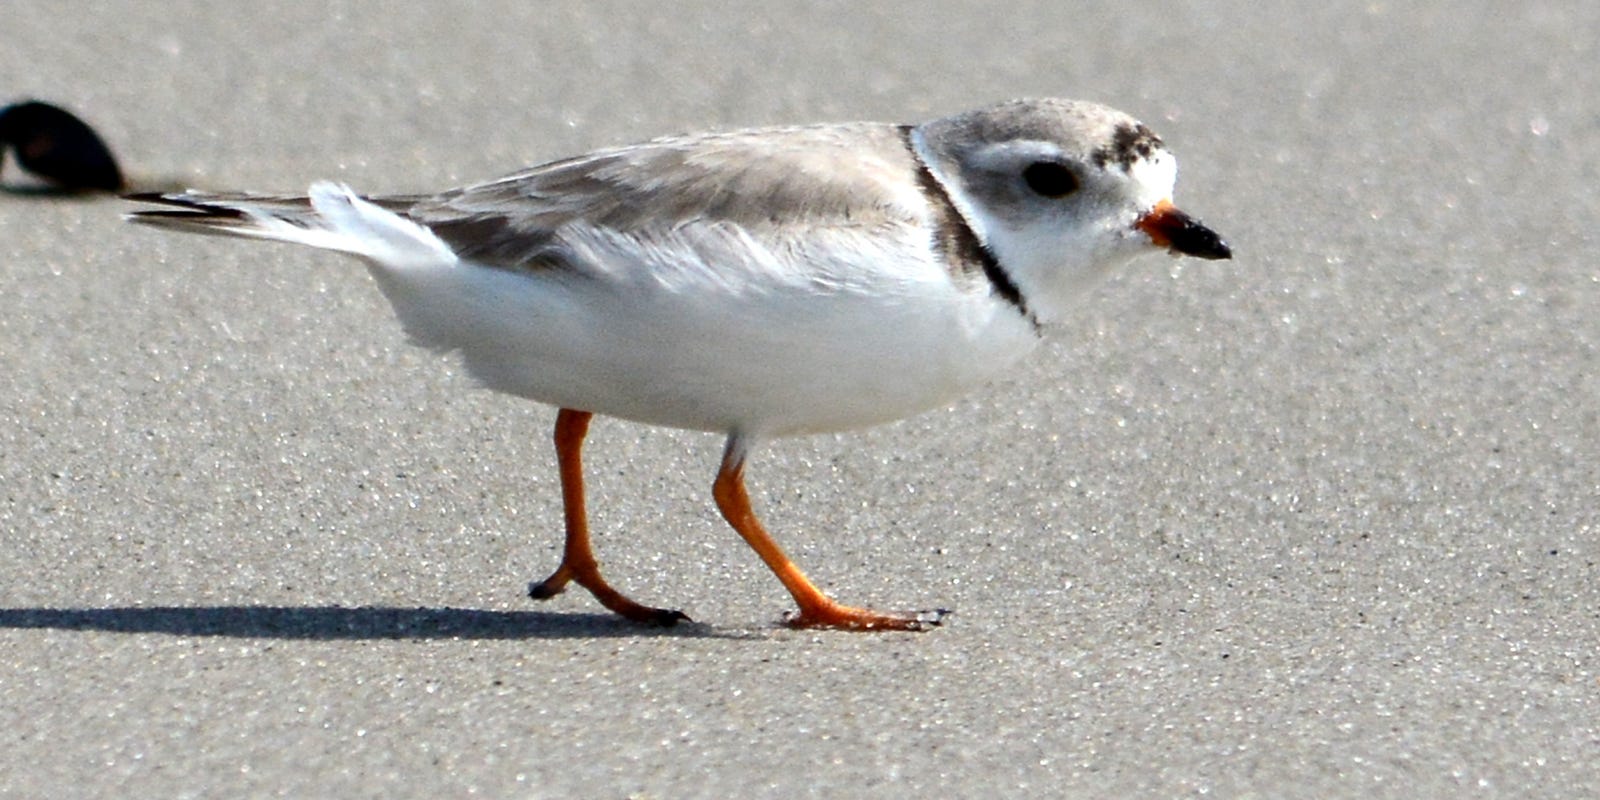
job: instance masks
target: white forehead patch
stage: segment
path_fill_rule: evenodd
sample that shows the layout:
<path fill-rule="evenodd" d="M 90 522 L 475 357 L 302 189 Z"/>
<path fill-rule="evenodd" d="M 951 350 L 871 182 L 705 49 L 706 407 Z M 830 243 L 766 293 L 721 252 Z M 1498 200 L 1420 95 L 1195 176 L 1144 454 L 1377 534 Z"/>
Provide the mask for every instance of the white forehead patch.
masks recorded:
<path fill-rule="evenodd" d="M 1137 159 L 1130 164 L 1129 175 L 1136 188 L 1136 199 L 1142 207 L 1148 207 L 1162 200 L 1171 198 L 1176 179 L 1177 170 L 1176 157 L 1164 149 L 1156 149 L 1150 157 Z"/>

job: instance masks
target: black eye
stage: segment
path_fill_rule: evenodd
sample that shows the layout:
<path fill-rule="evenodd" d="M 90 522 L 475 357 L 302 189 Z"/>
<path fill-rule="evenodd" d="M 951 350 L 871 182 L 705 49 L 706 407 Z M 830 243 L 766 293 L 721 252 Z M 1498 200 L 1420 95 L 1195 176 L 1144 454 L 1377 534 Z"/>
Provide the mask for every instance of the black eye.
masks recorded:
<path fill-rule="evenodd" d="M 1040 161 L 1028 165 L 1021 174 L 1031 191 L 1048 198 L 1060 198 L 1075 192 L 1079 187 L 1078 177 L 1065 166 L 1058 163 Z"/>

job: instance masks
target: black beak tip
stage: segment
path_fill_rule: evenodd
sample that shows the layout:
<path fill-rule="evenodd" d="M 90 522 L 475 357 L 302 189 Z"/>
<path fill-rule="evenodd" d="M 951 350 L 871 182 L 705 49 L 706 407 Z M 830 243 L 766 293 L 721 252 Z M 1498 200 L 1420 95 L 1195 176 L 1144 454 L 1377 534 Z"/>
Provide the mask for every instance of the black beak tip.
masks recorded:
<path fill-rule="evenodd" d="M 1171 205 L 1169 201 L 1162 201 L 1138 220 L 1135 226 L 1146 234 L 1154 245 L 1166 247 L 1173 255 L 1186 255 L 1211 260 L 1232 259 L 1232 248 L 1214 231 L 1193 217 Z"/>
<path fill-rule="evenodd" d="M 1190 221 L 1172 234 L 1170 245 L 1173 252 L 1209 260 L 1220 260 L 1231 259 L 1232 255 L 1231 247 L 1215 232 L 1197 221 Z"/>
<path fill-rule="evenodd" d="M 1195 256 L 1210 260 L 1230 260 L 1232 256 L 1231 248 L 1225 241 L 1218 237 L 1214 241 L 1210 247 L 1200 252 L 1194 253 Z"/>

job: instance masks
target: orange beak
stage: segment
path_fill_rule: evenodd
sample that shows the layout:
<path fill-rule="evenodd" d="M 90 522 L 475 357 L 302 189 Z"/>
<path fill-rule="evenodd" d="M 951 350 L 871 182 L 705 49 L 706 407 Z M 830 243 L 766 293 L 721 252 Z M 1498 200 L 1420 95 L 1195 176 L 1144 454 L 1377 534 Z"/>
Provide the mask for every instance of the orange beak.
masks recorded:
<path fill-rule="evenodd" d="M 1147 234 L 1157 246 L 1166 247 L 1173 253 L 1208 259 L 1231 259 L 1231 250 L 1218 234 L 1176 207 L 1169 200 L 1161 200 L 1155 207 L 1136 222 L 1135 227 Z"/>

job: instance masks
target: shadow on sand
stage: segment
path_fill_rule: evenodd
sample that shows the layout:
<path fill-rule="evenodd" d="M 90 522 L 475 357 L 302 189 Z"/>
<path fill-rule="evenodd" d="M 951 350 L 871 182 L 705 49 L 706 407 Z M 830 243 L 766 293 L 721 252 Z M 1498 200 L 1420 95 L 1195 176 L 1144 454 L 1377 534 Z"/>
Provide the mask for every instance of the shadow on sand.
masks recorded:
<path fill-rule="evenodd" d="M 554 613 L 527 611 L 495 611 L 455 608 L 202 606 L 198 607 L 35 608 L 0 609 L 0 629 L 45 629 L 249 638 L 320 640 L 546 639 L 668 636 L 745 638 L 695 623 L 686 623 L 667 628 L 639 625 L 608 614 Z"/>

